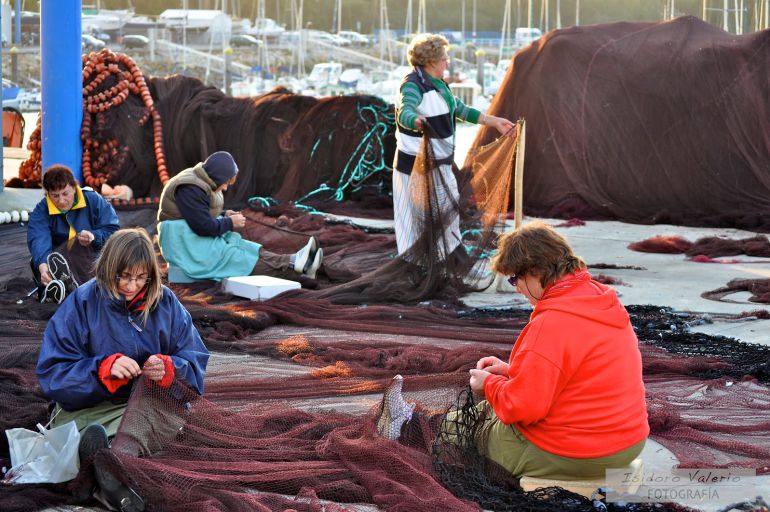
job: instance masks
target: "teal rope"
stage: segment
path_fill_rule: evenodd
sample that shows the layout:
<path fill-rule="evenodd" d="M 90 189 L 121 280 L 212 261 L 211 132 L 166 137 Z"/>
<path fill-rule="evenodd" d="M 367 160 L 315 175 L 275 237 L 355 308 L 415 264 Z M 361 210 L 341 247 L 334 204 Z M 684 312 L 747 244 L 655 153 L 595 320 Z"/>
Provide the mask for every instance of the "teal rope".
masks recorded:
<path fill-rule="evenodd" d="M 262 197 L 256 196 L 254 197 L 250 197 L 247 201 L 248 204 L 255 203 L 259 203 L 260 207 L 265 209 L 269 208 L 278 204 L 274 198 L 270 197 Z"/>
<path fill-rule="evenodd" d="M 334 187 L 324 184 L 297 200 L 294 204 L 298 204 L 320 193 L 329 193 L 338 203 L 344 199 L 345 191 L 349 189 L 356 189 L 371 176 L 388 168 L 385 162 L 384 149 L 385 145 L 384 138 L 388 132 L 395 124 L 395 115 L 391 113 L 388 107 L 383 102 L 383 105 L 357 105 L 357 112 L 359 120 L 369 127 L 348 159 L 338 181 Z M 310 158 L 312 159 L 320 143 L 320 137 L 314 144 Z M 327 139 L 331 140 L 332 132 L 327 133 Z"/>

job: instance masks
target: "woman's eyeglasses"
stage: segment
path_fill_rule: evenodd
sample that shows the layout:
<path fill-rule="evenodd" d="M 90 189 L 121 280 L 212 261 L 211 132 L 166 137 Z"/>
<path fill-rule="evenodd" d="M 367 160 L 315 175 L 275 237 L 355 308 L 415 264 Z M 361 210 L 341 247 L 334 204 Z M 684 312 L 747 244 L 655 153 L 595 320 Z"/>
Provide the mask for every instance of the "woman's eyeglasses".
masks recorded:
<path fill-rule="evenodd" d="M 514 287 L 518 286 L 517 285 L 517 281 L 518 277 L 514 274 L 514 275 L 509 276 L 507 280 L 510 285 Z"/>
<path fill-rule="evenodd" d="M 125 286 L 129 285 L 132 281 L 136 282 L 137 286 L 142 287 L 147 283 L 151 281 L 151 277 L 143 276 L 134 277 L 130 276 L 118 275 L 117 274 L 116 279 L 119 285 Z"/>

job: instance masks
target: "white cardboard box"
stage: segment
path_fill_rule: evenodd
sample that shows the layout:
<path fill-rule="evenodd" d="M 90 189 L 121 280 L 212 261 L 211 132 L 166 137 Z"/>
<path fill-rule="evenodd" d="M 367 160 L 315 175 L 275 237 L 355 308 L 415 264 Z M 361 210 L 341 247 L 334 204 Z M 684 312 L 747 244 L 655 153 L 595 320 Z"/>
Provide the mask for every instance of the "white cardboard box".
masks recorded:
<path fill-rule="evenodd" d="M 262 301 L 267 300 L 285 291 L 302 288 L 299 282 L 269 276 L 259 275 L 252 276 L 243 276 L 226 278 L 222 280 L 223 288 L 225 292 L 252 300 L 257 300 Z"/>

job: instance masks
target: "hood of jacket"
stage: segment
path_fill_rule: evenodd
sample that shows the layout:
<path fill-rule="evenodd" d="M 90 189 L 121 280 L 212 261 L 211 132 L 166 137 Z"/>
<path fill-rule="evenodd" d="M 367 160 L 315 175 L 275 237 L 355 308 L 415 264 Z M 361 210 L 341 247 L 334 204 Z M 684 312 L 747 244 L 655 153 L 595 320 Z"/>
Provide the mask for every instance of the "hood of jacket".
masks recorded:
<path fill-rule="evenodd" d="M 625 327 L 629 321 L 628 314 L 620 302 L 614 289 L 591 279 L 590 274 L 586 271 L 565 276 L 546 288 L 542 298 L 536 305 L 531 316 L 531 319 L 548 311 L 558 312 L 583 318 L 615 328 Z"/>

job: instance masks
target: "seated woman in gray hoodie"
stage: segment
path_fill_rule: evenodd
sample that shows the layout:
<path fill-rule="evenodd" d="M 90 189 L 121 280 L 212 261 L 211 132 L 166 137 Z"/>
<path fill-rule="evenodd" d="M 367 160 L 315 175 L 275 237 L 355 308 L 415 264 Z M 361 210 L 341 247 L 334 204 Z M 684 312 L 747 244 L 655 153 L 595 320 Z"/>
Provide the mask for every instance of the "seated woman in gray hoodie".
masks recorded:
<path fill-rule="evenodd" d="M 178 267 L 190 278 L 218 280 L 229 277 L 249 275 L 267 275 L 292 279 L 302 274 L 314 279 L 323 259 L 323 251 L 312 236 L 307 244 L 294 254 L 278 254 L 267 251 L 258 243 L 243 239 L 237 231 L 245 227 L 245 217 L 240 213 L 224 209 L 224 192 L 237 178 L 238 168 L 231 154 L 223 151 L 212 153 L 205 161 L 183 171 L 167 182 L 161 195 L 158 217 L 159 245 L 163 256 L 169 264 Z"/>

